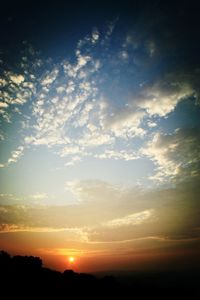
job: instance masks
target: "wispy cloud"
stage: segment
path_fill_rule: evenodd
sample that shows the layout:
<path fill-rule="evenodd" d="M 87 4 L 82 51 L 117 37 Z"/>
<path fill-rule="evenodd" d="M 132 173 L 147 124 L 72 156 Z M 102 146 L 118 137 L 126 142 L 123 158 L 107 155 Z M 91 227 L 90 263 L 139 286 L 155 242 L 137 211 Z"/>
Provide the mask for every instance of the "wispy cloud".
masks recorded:
<path fill-rule="evenodd" d="M 105 152 L 101 154 L 97 155 L 94 156 L 97 157 L 101 159 L 109 159 L 122 160 L 129 161 L 134 160 L 139 158 L 139 156 L 135 153 L 133 151 L 119 150 L 118 151 L 112 150 L 105 150 Z"/>
<path fill-rule="evenodd" d="M 14 224 L 6 224 L 6 223 L 0 225 L 0 234 L 3 233 L 23 232 L 27 232 L 32 233 L 30 232 L 37 233 L 63 233 L 65 236 L 65 240 L 67 241 L 74 242 L 78 241 L 79 242 L 88 242 L 88 237 L 87 232 L 85 229 L 79 228 L 62 228 L 38 227 L 18 226 Z"/>
<path fill-rule="evenodd" d="M 42 200 L 47 198 L 49 196 L 45 193 L 38 193 L 31 195 L 32 198 L 36 200 Z"/>
<path fill-rule="evenodd" d="M 141 212 L 128 215 L 122 218 L 114 219 L 103 224 L 103 225 L 108 227 L 111 228 L 116 228 L 126 226 L 132 226 L 141 224 L 151 217 L 153 213 L 153 210 L 146 210 Z"/>

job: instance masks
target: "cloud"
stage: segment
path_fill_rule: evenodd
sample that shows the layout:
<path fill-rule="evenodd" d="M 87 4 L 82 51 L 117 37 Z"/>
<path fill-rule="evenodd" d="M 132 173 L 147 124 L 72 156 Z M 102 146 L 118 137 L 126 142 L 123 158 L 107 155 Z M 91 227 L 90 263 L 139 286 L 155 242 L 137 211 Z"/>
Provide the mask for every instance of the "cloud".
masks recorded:
<path fill-rule="evenodd" d="M 9 158 L 7 164 L 8 162 L 8 165 L 12 163 L 15 163 L 23 156 L 24 152 L 24 148 L 23 146 L 19 146 L 17 149 L 11 152 L 11 157 Z"/>
<path fill-rule="evenodd" d="M 2 96 L 4 100 L 8 106 L 6 107 L 10 107 L 10 105 L 20 104 L 21 105 L 27 102 L 35 92 L 36 90 L 35 86 L 35 82 L 30 82 L 28 77 L 27 79 L 24 75 L 20 74 L 17 74 L 5 71 L 4 77 L 4 89 L 1 93 Z"/>
<path fill-rule="evenodd" d="M 177 78 L 173 76 L 167 80 L 159 81 L 155 82 L 151 87 L 144 88 L 141 93 L 140 98 L 137 104 L 139 108 L 145 109 L 150 116 L 157 115 L 163 117 L 172 112 L 175 108 L 178 102 L 192 95 L 194 91 L 191 86 L 187 83 L 177 82 Z"/>
<path fill-rule="evenodd" d="M 141 152 L 145 155 L 149 157 L 154 161 L 157 166 L 158 170 L 156 174 L 151 178 L 159 180 L 166 180 L 167 177 L 176 181 L 185 181 L 199 178 L 200 172 L 199 165 L 200 167 L 200 134 L 198 129 L 185 129 L 177 129 L 174 133 L 170 134 L 166 134 L 156 133 L 153 138 Z"/>
<path fill-rule="evenodd" d="M 0 221 L 2 231 L 9 231 L 51 232 L 66 231 L 66 236 L 68 236 L 67 232 L 75 230 L 85 233 L 88 242 L 98 242 L 98 243 L 115 241 L 122 242 L 142 238 L 147 239 L 153 237 L 158 237 L 165 240 L 189 240 L 199 237 L 199 212 L 198 200 L 196 196 L 199 192 L 199 184 L 193 182 L 181 183 L 175 188 L 152 190 L 148 190 L 115 186 L 108 183 L 95 180 L 97 181 L 73 181 L 65 183 L 68 191 L 72 192 L 78 201 L 72 205 L 60 206 L 40 205 L 36 203 L 27 205 L 0 205 Z"/>
<path fill-rule="evenodd" d="M 83 149 L 82 149 L 78 146 L 73 145 L 75 146 L 73 146 L 69 144 L 69 145 L 63 148 L 62 149 L 60 154 L 61 156 L 62 157 L 70 155 L 79 154 L 81 153 Z"/>
<path fill-rule="evenodd" d="M 33 195 L 30 196 L 34 199 L 37 200 L 42 200 L 47 198 L 49 196 L 45 193 L 37 193 Z"/>
<path fill-rule="evenodd" d="M 0 196 L 0 205 L 15 206 L 21 207 L 25 208 L 26 206 L 29 207 L 34 207 L 38 205 L 39 206 L 49 205 L 51 204 L 51 200 L 54 199 L 54 195 L 50 195 L 46 193 L 37 192 L 33 194 L 28 194 L 22 193 L 18 194 L 6 193 L 1 193 Z"/>
<path fill-rule="evenodd" d="M 83 228 L 84 229 L 78 228 L 61 228 L 57 229 L 48 227 L 41 227 L 43 228 L 38 227 L 18 226 L 14 224 L 6 224 L 6 223 L 0 225 L 0 233 L 6 233 L 21 232 L 36 233 L 60 233 L 65 235 L 65 241 L 76 242 L 87 242 L 88 240 L 87 231 Z"/>
<path fill-rule="evenodd" d="M 7 205 L 14 205 L 12 204 L 16 205 L 21 199 L 13 194 L 9 193 L 1 193 L 0 196 L 0 204 L 3 210 L 4 205 L 6 206 Z M 6 211 L 7 211 L 6 207 L 5 207 Z"/>
<path fill-rule="evenodd" d="M 110 198 L 114 196 L 115 197 L 115 201 L 117 201 L 123 192 L 118 185 L 115 186 L 100 180 L 88 180 L 82 181 L 76 180 L 66 181 L 66 190 L 70 191 L 76 197 L 79 202 L 94 203 L 95 205 L 98 203 L 104 203 L 110 196 Z"/>
<path fill-rule="evenodd" d="M 11 71 L 12 67 L 8 66 L 5 61 L 4 70 L 1 75 L 0 84 L 2 88 L 0 92 L 0 98 L 2 99 L 0 102 L 0 114 L 2 118 L 2 128 L 5 128 L 5 123 L 9 123 L 10 124 L 15 123 L 16 128 L 19 130 L 19 136 L 21 131 L 18 125 L 19 120 L 23 123 L 29 110 L 30 109 L 26 109 L 26 114 L 24 111 L 24 105 L 31 100 L 36 93 L 36 79 L 33 75 L 29 73 L 31 69 L 30 64 L 29 65 L 30 68 L 28 68 L 29 72 L 20 67 L 20 62 L 12 68 L 17 72 Z M 10 126 L 8 124 L 6 126 Z"/>
<path fill-rule="evenodd" d="M 51 72 L 44 76 L 44 77 L 41 81 L 41 85 L 44 86 L 48 86 L 52 84 L 55 80 L 59 72 L 59 70 L 57 69 L 53 69 Z"/>
<path fill-rule="evenodd" d="M 94 108 L 93 102 L 91 101 L 91 97 L 95 97 L 97 89 L 94 82 L 90 80 L 90 76 L 91 68 L 86 66 L 90 61 L 94 62 L 90 56 L 86 55 L 82 55 L 78 51 L 77 60 L 73 65 L 65 61 L 61 62 L 59 66 L 53 66 L 51 71 L 41 78 L 40 83 L 42 87 L 37 96 L 35 103 L 33 103 L 33 116 L 35 117 L 36 121 L 33 127 L 34 135 L 25 136 L 25 144 L 44 145 L 51 147 L 57 145 L 62 145 L 65 147 L 56 153 L 64 155 L 67 155 L 66 150 L 69 144 L 74 148 L 82 145 L 77 145 L 79 139 L 71 139 L 73 130 L 72 124 L 76 128 L 80 127 L 80 132 L 88 120 L 90 113 Z M 84 79 L 83 77 L 77 85 L 76 80 L 82 70 L 84 70 Z M 61 80 L 60 73 L 62 73 L 62 78 Z M 62 68 L 64 72 L 64 76 L 63 77 Z M 70 155 L 73 153 L 67 153 Z M 54 92 L 52 97 L 53 90 Z"/>
<path fill-rule="evenodd" d="M 20 75 L 13 74 L 9 74 L 9 77 L 11 81 L 18 85 L 22 83 L 25 79 L 23 75 L 19 74 Z"/>
<path fill-rule="evenodd" d="M 101 154 L 97 155 L 94 156 L 97 157 L 101 159 L 109 159 L 122 160 L 129 161 L 134 160 L 139 158 L 139 156 L 135 153 L 132 151 L 120 150 L 116 151 L 112 150 L 105 150 L 105 152 Z"/>
<path fill-rule="evenodd" d="M 138 225 L 144 222 L 152 216 L 152 210 L 146 210 L 141 212 L 128 215 L 122 218 L 112 220 L 105 223 L 103 225 L 110 228 L 117 228 L 123 226 Z"/>
<path fill-rule="evenodd" d="M 148 121 L 147 123 L 148 127 L 153 128 L 157 126 L 157 123 L 156 122 Z"/>
<path fill-rule="evenodd" d="M 84 139 L 80 139 L 80 144 L 84 146 L 91 147 L 95 147 L 95 148 L 102 145 L 112 144 L 114 142 L 114 138 L 108 134 L 104 133 L 101 133 L 101 131 L 98 131 L 94 132 L 86 133 L 83 138 Z"/>
<path fill-rule="evenodd" d="M 0 108 L 7 108 L 8 106 L 8 104 L 4 102 L 0 102 Z"/>
<path fill-rule="evenodd" d="M 145 113 L 141 111 L 140 112 L 136 111 L 131 112 L 131 111 L 127 109 L 119 113 L 118 113 L 110 118 L 107 123 L 108 125 L 117 137 L 127 138 L 129 137 L 133 137 L 138 135 L 141 136 L 145 134 L 145 130 L 143 129 L 139 126 L 143 117 L 145 116 Z"/>
<path fill-rule="evenodd" d="M 91 58 L 90 56 L 86 56 L 82 55 L 79 53 L 77 55 L 77 67 L 76 65 L 77 70 L 78 70 L 86 65 L 91 59 Z"/>
<path fill-rule="evenodd" d="M 92 33 L 92 43 L 95 44 L 99 39 L 99 31 L 96 29 L 94 29 Z"/>
<path fill-rule="evenodd" d="M 70 159 L 66 164 L 65 162 L 65 166 L 74 166 L 76 163 L 81 161 L 81 157 L 79 156 L 74 156 L 70 158 Z"/>

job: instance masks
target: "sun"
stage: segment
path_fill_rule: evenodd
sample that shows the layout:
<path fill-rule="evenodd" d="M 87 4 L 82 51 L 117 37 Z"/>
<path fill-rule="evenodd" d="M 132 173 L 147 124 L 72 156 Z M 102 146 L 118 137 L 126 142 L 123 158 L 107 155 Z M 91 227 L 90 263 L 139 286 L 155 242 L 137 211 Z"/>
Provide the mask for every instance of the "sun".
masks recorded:
<path fill-rule="evenodd" d="M 74 257 L 70 256 L 68 259 L 70 263 L 74 263 L 75 259 Z"/>

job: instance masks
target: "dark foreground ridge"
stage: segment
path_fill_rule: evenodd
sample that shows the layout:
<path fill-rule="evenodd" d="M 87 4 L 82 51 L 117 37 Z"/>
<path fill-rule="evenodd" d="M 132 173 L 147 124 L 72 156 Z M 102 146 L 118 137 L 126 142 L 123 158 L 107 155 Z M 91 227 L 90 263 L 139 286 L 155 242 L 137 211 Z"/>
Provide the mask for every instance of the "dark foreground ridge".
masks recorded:
<path fill-rule="evenodd" d="M 200 283 L 198 271 L 178 272 L 155 272 L 131 273 L 125 276 L 115 276 L 107 275 L 100 278 L 90 274 L 77 273 L 72 270 L 65 270 L 63 273 L 42 267 L 42 261 L 39 257 L 27 256 L 15 256 L 11 257 L 6 251 L 0 251 L 0 281 L 1 295 L 5 295 L 4 299 L 9 299 L 10 296 L 14 296 L 13 300 L 19 297 L 25 299 L 31 299 L 34 297 L 47 299 L 51 298 L 58 299 L 69 299 L 69 296 L 87 296 L 88 298 L 95 299 L 106 296 L 126 296 L 132 299 L 137 299 L 137 297 L 152 296 L 160 299 L 171 298 L 183 296 L 189 299 L 199 299 L 199 289 Z"/>

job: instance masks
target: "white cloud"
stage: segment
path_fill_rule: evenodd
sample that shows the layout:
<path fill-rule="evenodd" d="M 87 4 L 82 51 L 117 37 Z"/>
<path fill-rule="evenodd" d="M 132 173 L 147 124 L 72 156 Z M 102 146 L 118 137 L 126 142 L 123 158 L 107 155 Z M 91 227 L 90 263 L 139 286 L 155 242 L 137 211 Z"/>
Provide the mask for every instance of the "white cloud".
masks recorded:
<path fill-rule="evenodd" d="M 76 163 L 81 161 L 81 157 L 79 156 L 74 156 L 70 159 L 71 160 L 66 163 L 65 162 L 65 166 L 74 166 Z"/>
<path fill-rule="evenodd" d="M 13 197 L 15 195 L 11 194 L 2 193 L 1 192 L 0 197 L 4 197 L 2 198 L 7 197 Z"/>
<path fill-rule="evenodd" d="M 63 93 L 65 91 L 65 87 L 61 86 L 60 86 L 56 88 L 57 93 Z"/>
<path fill-rule="evenodd" d="M 97 29 L 94 29 L 92 33 L 92 40 L 91 40 L 94 45 L 99 39 L 99 33 Z"/>
<path fill-rule="evenodd" d="M 55 68 L 54 70 L 53 70 L 44 77 L 41 81 L 41 85 L 44 86 L 48 86 L 52 84 L 54 82 L 58 75 L 59 71 L 59 70 Z"/>
<path fill-rule="evenodd" d="M 148 121 L 147 123 L 148 127 L 153 128 L 157 126 L 157 123 L 152 121 Z"/>
<path fill-rule="evenodd" d="M 8 106 L 8 104 L 4 102 L 0 102 L 0 108 L 7 108 Z"/>
<path fill-rule="evenodd" d="M 31 195 L 31 199 L 32 198 L 36 200 L 42 200 L 47 198 L 49 196 L 45 193 L 37 193 L 33 195 Z"/>
<path fill-rule="evenodd" d="M 16 99 L 11 99 L 13 100 L 9 103 L 13 104 L 17 104 L 21 105 L 25 103 L 26 103 L 27 99 L 28 98 L 14 98 Z M 18 96 L 20 96 L 19 94 Z"/>
<path fill-rule="evenodd" d="M 6 84 L 6 80 L 4 78 L 0 78 L 0 86 L 5 86 Z"/>
<path fill-rule="evenodd" d="M 23 146 L 19 146 L 16 150 L 11 152 L 11 156 L 8 160 L 8 164 L 12 163 L 16 163 L 23 155 L 24 151 L 24 147 Z"/>
<path fill-rule="evenodd" d="M 10 80 L 14 82 L 14 83 L 19 85 L 20 84 L 25 80 L 24 76 L 20 74 L 20 75 L 13 74 L 9 74 L 9 76 Z"/>
<path fill-rule="evenodd" d="M 117 150 L 119 151 L 113 150 L 105 150 L 105 152 L 101 154 L 97 155 L 94 156 L 97 157 L 101 159 L 112 159 L 119 160 L 119 159 L 127 161 L 138 159 L 140 157 L 137 154 L 132 151 L 122 150 Z"/>
<path fill-rule="evenodd" d="M 89 115 L 92 110 L 93 110 L 94 106 L 94 104 L 92 103 L 86 103 L 84 107 L 79 116 L 79 119 L 77 120 L 77 124 L 82 127 L 83 125 L 84 127 L 85 123 L 86 125 L 89 119 Z"/>
<path fill-rule="evenodd" d="M 78 154 L 82 152 L 82 150 L 79 146 L 75 146 L 69 145 L 65 147 L 61 150 L 60 154 L 62 158 L 63 157 L 68 155 L 71 154 Z"/>
<path fill-rule="evenodd" d="M 82 188 L 80 184 L 80 181 L 76 180 L 70 180 L 72 181 L 67 181 L 65 185 L 65 189 L 70 192 L 77 197 L 79 197 L 80 194 L 82 190 Z"/>
<path fill-rule="evenodd" d="M 75 78 L 77 76 L 77 72 L 78 70 L 76 66 L 75 67 L 68 62 L 63 62 L 63 67 L 64 73 L 70 77 Z"/>
<path fill-rule="evenodd" d="M 95 147 L 95 148 L 101 145 L 112 144 L 114 142 L 114 138 L 110 135 L 102 132 L 100 131 L 96 131 L 92 132 L 85 134 L 83 138 L 79 140 L 80 145 L 87 147 Z"/>
<path fill-rule="evenodd" d="M 186 180 L 200 176 L 199 164 L 200 160 L 200 134 L 198 130 L 192 129 L 178 129 L 172 134 L 166 134 L 156 133 L 151 141 L 147 145 L 147 147 L 141 150 L 141 153 L 149 157 L 154 161 L 157 166 L 157 173 L 151 178 L 162 181 L 168 178 L 174 179 L 180 181 Z"/>
<path fill-rule="evenodd" d="M 172 82 L 176 79 L 170 78 L 170 80 L 159 81 L 155 83 L 152 87 L 148 87 L 143 89 L 137 101 L 137 105 L 142 109 L 145 109 L 150 116 L 157 115 L 161 117 L 165 116 L 174 110 L 178 102 L 187 97 L 193 94 L 194 92 L 190 85 L 186 83 L 182 82 Z"/>
<path fill-rule="evenodd" d="M 141 212 L 128 215 L 122 218 L 114 219 L 103 224 L 105 226 L 111 228 L 116 228 L 124 226 L 128 226 L 139 225 L 146 221 L 147 220 L 152 217 L 153 211 L 154 210 L 146 210 Z"/>
<path fill-rule="evenodd" d="M 4 71 L 4 76 L 6 78 L 1 79 L 1 85 L 2 83 L 4 87 L 5 88 L 0 91 L 0 97 L 4 100 L 0 102 L 0 108 L 4 109 L 4 112 L 2 109 L 0 112 L 6 122 L 11 123 L 17 113 L 18 115 L 22 115 L 22 113 L 20 109 L 15 106 L 24 105 L 29 100 L 31 100 L 32 96 L 36 94 L 36 80 L 30 77 L 27 71 L 24 71 L 24 74 L 17 74 L 13 72 L 8 71 Z"/>
<path fill-rule="evenodd" d="M 145 115 L 145 112 L 140 111 L 136 111 L 124 110 L 124 111 L 117 113 L 112 117 L 108 119 L 107 126 L 109 126 L 113 133 L 118 137 L 126 138 L 129 137 L 138 136 L 136 135 L 141 136 L 145 134 L 145 130 L 139 126 L 142 120 Z"/>
<path fill-rule="evenodd" d="M 77 67 L 78 70 L 87 64 L 91 59 L 91 57 L 89 56 L 84 56 L 80 54 L 77 56 L 77 62 L 78 60 Z"/>

